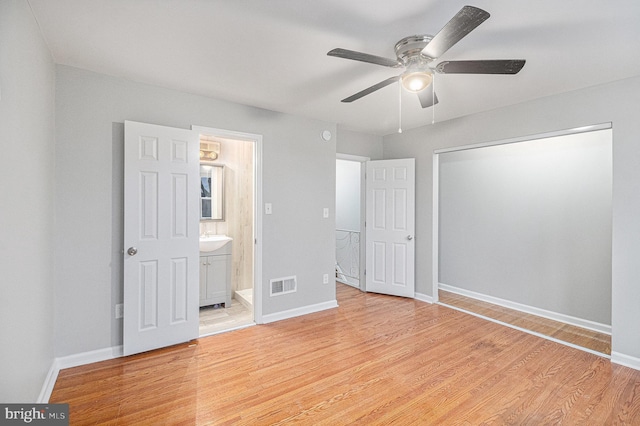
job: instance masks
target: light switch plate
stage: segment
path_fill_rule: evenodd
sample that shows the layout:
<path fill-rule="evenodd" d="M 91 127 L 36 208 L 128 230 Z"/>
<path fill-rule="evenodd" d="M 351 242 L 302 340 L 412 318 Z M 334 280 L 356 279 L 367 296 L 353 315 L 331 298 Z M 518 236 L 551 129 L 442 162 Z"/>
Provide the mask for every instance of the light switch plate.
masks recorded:
<path fill-rule="evenodd" d="M 272 214 L 272 204 L 270 203 L 265 203 L 265 214 L 269 215 Z"/>
<path fill-rule="evenodd" d="M 123 305 L 122 303 L 115 305 L 115 318 L 118 319 L 123 318 Z"/>
<path fill-rule="evenodd" d="M 323 211 L 323 218 L 328 218 L 329 216 L 329 208 L 324 208 Z"/>

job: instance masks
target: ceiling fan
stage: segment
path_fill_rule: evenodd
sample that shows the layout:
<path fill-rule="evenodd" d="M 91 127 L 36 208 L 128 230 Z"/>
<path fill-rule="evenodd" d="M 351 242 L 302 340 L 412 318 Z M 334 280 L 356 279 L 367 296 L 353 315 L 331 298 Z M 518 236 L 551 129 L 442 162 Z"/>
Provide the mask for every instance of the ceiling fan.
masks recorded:
<path fill-rule="evenodd" d="M 432 68 L 432 63 L 464 37 L 490 17 L 488 12 L 473 6 L 464 6 L 435 36 L 427 35 L 417 35 L 406 37 L 396 43 L 395 48 L 397 59 L 390 59 L 365 53 L 339 48 L 329 51 L 326 55 L 370 63 L 393 68 L 404 68 L 404 72 L 397 76 L 391 77 L 342 100 L 347 103 L 352 102 L 391 84 L 400 81 L 406 90 L 416 93 L 423 108 L 427 108 L 439 102 L 433 90 L 432 84 L 434 71 L 440 74 L 516 74 L 521 70 L 525 63 L 523 59 L 499 60 L 477 60 L 443 61 Z"/>

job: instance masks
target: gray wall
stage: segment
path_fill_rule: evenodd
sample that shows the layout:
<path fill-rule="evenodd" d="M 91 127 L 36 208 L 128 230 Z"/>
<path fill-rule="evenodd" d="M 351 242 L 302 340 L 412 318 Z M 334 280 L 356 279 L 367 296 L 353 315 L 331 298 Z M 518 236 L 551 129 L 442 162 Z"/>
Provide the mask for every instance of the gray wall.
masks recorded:
<path fill-rule="evenodd" d="M 273 214 L 263 216 L 263 315 L 335 300 L 335 285 L 322 284 L 323 273 L 332 276 L 334 268 L 335 186 L 335 138 L 327 143 L 319 137 L 324 129 L 336 134 L 336 125 L 127 81 L 64 66 L 57 66 L 56 93 L 56 252 L 56 289 L 55 354 L 61 356 L 119 345 L 122 340 L 121 321 L 113 318 L 114 306 L 122 299 L 122 165 L 123 121 L 131 120 L 182 128 L 198 125 L 263 135 L 263 202 L 273 204 Z M 269 279 L 293 275 L 298 276 L 298 292 L 270 298 L 268 288 Z M 330 208 L 330 218 L 323 219 L 324 207 Z"/>
<path fill-rule="evenodd" d="M 611 226 L 612 158 L 611 129 L 444 153 L 439 154 L 439 283 L 606 325 L 611 325 Z"/>
<path fill-rule="evenodd" d="M 0 144 L 2 151 L 0 158 L 0 261 L 0 370 L 0 403 L 36 401 L 53 360 L 53 237 L 54 213 L 53 209 L 54 145 L 54 85 L 55 71 L 53 62 L 26 1 L 3 0 L 0 4 Z"/>
<path fill-rule="evenodd" d="M 432 156 L 435 149 L 506 139 L 607 122 L 613 123 L 613 184 L 612 227 L 612 351 L 640 360 L 640 311 L 637 304 L 640 299 L 640 204 L 640 121 L 637 116 L 640 99 L 640 76 L 591 88 L 539 99 L 512 106 L 432 125 L 384 137 L 384 158 L 415 157 L 416 163 L 416 289 L 419 293 L 432 294 Z"/>
<path fill-rule="evenodd" d="M 383 158 L 383 151 L 382 146 L 383 138 L 380 136 L 367 134 L 348 130 L 338 127 L 337 141 L 337 145 L 336 149 L 338 153 L 345 154 L 355 155 L 364 157 L 368 157 L 372 160 L 378 160 Z"/>

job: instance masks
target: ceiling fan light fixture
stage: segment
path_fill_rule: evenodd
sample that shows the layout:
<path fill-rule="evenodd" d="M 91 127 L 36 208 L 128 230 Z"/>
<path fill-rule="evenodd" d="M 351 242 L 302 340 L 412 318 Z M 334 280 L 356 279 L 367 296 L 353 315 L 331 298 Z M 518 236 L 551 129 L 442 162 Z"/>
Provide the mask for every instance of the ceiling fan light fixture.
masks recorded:
<path fill-rule="evenodd" d="M 341 100 L 341 102 L 350 103 L 398 81 L 399 99 L 402 99 L 402 89 L 406 90 L 412 93 L 416 93 L 422 108 L 431 107 L 438 103 L 438 99 L 433 88 L 435 84 L 434 72 L 441 74 L 481 74 L 510 75 L 517 74 L 522 68 L 526 61 L 522 59 L 463 60 L 443 61 L 436 65 L 434 62 L 457 43 L 490 17 L 489 12 L 473 6 L 465 6 L 434 36 L 427 34 L 408 36 L 397 42 L 394 48 L 397 59 L 391 59 L 361 52 L 338 48 L 329 51 L 327 55 L 393 68 L 404 68 L 404 73 L 388 78 L 353 95 Z"/>
<path fill-rule="evenodd" d="M 433 79 L 431 72 L 427 71 L 419 71 L 408 73 L 402 76 L 402 84 L 405 89 L 411 92 L 416 93 L 421 91 L 428 87 L 432 83 Z"/>

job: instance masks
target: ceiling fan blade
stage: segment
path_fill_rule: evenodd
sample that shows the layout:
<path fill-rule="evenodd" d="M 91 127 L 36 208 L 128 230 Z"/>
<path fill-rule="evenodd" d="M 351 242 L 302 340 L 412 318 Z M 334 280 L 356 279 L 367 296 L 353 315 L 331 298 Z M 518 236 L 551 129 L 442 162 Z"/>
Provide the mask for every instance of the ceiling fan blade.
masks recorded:
<path fill-rule="evenodd" d="M 390 67 L 399 67 L 403 64 L 396 59 L 390 59 L 373 55 L 360 52 L 354 51 L 338 48 L 328 51 L 327 55 L 337 57 L 359 61 L 379 65 Z"/>
<path fill-rule="evenodd" d="M 394 76 L 376 84 L 353 95 L 349 97 L 342 100 L 341 102 L 348 103 L 352 102 L 391 84 L 399 80 L 401 76 Z"/>
<path fill-rule="evenodd" d="M 429 87 L 417 93 L 419 99 L 421 104 L 422 108 L 427 108 L 432 106 L 438 103 L 437 95 L 433 91 L 433 85 L 430 85 Z"/>
<path fill-rule="evenodd" d="M 435 69 L 438 73 L 447 74 L 517 74 L 523 67 L 526 61 L 518 59 L 519 60 L 479 60 L 445 61 L 438 64 Z"/>
<path fill-rule="evenodd" d="M 459 41 L 483 22 L 490 17 L 489 13 L 476 7 L 470 6 L 464 6 L 433 38 L 424 48 L 421 53 L 426 56 L 434 59 L 439 57 Z"/>

